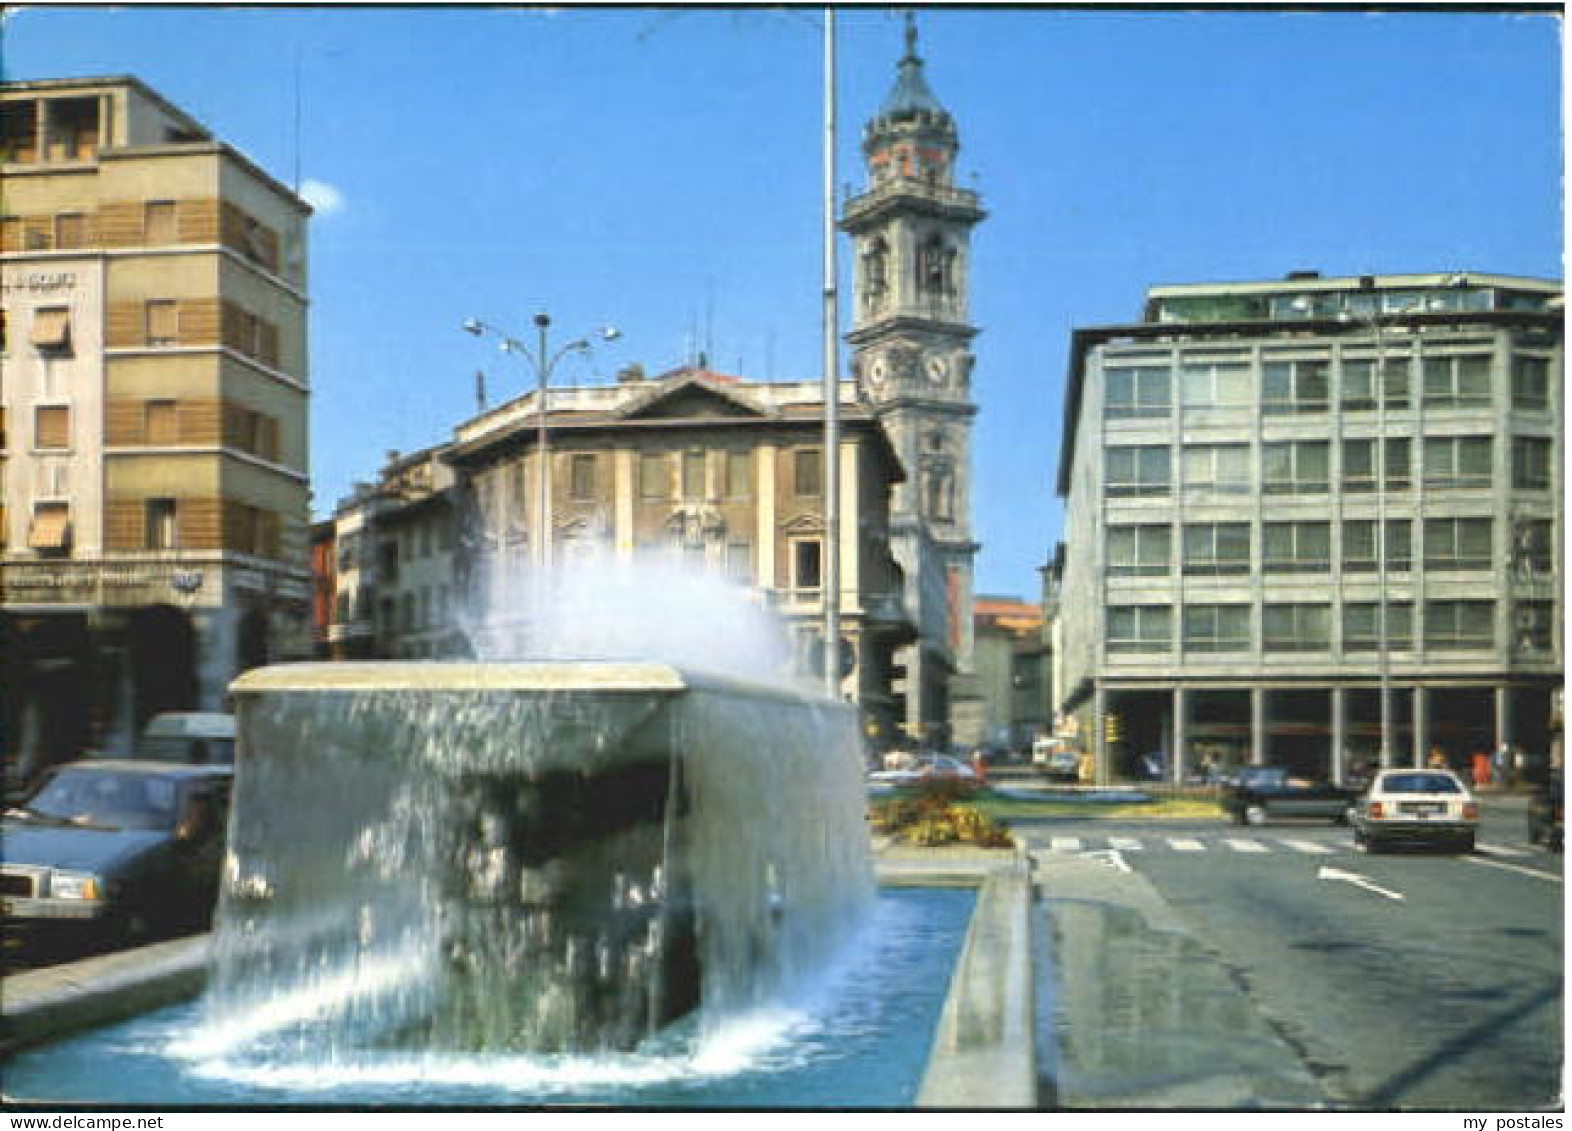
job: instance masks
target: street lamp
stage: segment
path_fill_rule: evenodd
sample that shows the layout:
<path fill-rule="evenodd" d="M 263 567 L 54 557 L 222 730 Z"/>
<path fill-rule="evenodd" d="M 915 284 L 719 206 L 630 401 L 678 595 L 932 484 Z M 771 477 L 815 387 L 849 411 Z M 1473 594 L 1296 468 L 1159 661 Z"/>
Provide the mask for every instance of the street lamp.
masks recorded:
<path fill-rule="evenodd" d="M 1387 478 L 1388 450 L 1387 422 L 1388 380 L 1385 351 L 1385 340 L 1378 295 L 1373 295 L 1375 304 L 1369 314 L 1362 316 L 1346 309 L 1337 315 L 1339 321 L 1355 322 L 1369 329 L 1373 336 L 1375 351 L 1372 385 L 1377 411 L 1376 439 L 1373 448 L 1376 477 L 1376 545 L 1378 594 L 1377 599 L 1377 630 L 1380 738 L 1378 764 L 1383 770 L 1393 765 L 1388 583 Z M 1414 378 L 1410 373 L 1410 390 Z"/>
<path fill-rule="evenodd" d="M 537 381 L 537 446 L 540 463 L 538 482 L 537 533 L 535 550 L 536 566 L 543 572 L 549 560 L 548 546 L 551 528 L 550 505 L 550 467 L 548 445 L 548 417 L 547 394 L 549 380 L 558 362 L 568 353 L 585 353 L 591 349 L 590 336 L 609 343 L 620 337 L 620 331 L 610 326 L 602 327 L 591 335 L 571 340 L 553 353 L 549 352 L 547 334 L 552 319 L 543 310 L 532 318 L 537 331 L 537 346 L 532 350 L 525 342 L 484 321 L 473 318 L 466 319 L 461 326 L 465 331 L 478 337 L 488 335 L 498 338 L 500 351 L 521 357 L 533 368 Z"/>

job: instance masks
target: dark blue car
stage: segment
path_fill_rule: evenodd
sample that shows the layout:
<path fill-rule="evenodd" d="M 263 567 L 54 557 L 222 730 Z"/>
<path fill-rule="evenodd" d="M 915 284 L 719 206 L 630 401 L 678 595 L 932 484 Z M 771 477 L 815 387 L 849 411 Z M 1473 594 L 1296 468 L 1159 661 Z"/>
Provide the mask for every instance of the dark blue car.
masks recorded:
<path fill-rule="evenodd" d="M 95 930 L 128 942 L 155 932 L 202 927 L 210 917 L 217 895 L 233 769 L 229 766 L 103 760 L 72 763 L 55 768 L 36 790 L 4 813 L 0 853 L 0 899 L 7 931 L 24 933 L 45 928 Z"/>

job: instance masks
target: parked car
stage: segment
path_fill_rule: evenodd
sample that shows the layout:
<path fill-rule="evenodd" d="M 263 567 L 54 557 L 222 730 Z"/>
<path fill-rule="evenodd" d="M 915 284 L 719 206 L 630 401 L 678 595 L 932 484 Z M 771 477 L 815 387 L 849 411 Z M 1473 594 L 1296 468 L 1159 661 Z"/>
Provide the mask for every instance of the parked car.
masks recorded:
<path fill-rule="evenodd" d="M 1445 845 L 1464 852 L 1473 852 L 1479 819 L 1478 804 L 1460 777 L 1447 769 L 1386 769 L 1377 773 L 1357 807 L 1354 822 L 1355 848 L 1372 853 L 1394 843 Z"/>
<path fill-rule="evenodd" d="M 1080 755 L 1074 748 L 1062 748 L 1051 753 L 1042 769 L 1043 774 L 1049 781 L 1067 784 L 1074 784 L 1080 780 Z"/>
<path fill-rule="evenodd" d="M 1560 773 L 1555 773 L 1539 784 L 1530 797 L 1527 815 L 1527 833 L 1530 843 L 1543 845 L 1550 851 L 1559 852 L 1563 851 L 1564 801 L 1563 781 Z"/>
<path fill-rule="evenodd" d="M 871 783 L 888 785 L 907 786 L 937 781 L 954 781 L 966 784 L 976 784 L 977 776 L 972 767 L 957 759 L 946 755 L 934 755 L 918 759 L 910 769 L 876 771 L 868 776 Z"/>
<path fill-rule="evenodd" d="M 1289 768 L 1280 766 L 1247 766 L 1238 770 L 1223 797 L 1223 806 L 1238 824 L 1260 825 L 1273 818 L 1287 817 L 1327 819 L 1344 824 L 1351 816 L 1357 797 L 1355 792 L 1323 780 L 1313 780 L 1295 776 Z"/>
<path fill-rule="evenodd" d="M 96 759 L 57 766 L 34 791 L 4 813 L 0 857 L 0 902 L 8 929 L 26 931 L 69 928 L 95 929 L 126 940 L 171 928 L 201 927 L 211 915 L 218 889 L 233 772 L 232 767 Z"/>
<path fill-rule="evenodd" d="M 235 760 L 236 724 L 233 715 L 217 712 L 164 712 L 156 715 L 149 721 L 136 745 L 136 757 L 140 760 L 202 764 L 233 764 Z"/>

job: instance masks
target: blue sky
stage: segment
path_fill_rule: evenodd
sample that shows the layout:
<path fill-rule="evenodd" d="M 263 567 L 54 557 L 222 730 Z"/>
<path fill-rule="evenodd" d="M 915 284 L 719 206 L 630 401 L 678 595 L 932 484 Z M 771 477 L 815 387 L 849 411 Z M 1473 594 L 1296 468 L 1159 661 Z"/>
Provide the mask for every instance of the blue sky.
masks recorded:
<path fill-rule="evenodd" d="M 530 384 L 525 368 L 458 330 L 473 315 L 525 332 L 536 309 L 549 309 L 563 338 L 609 322 L 625 336 L 562 378 L 603 381 L 628 361 L 663 371 L 707 346 L 713 367 L 757 378 L 806 379 L 819 375 L 821 44 L 817 10 L 41 8 L 9 14 L 0 44 L 7 79 L 133 73 L 275 174 L 324 202 L 312 224 L 313 481 L 319 515 L 380 464 L 386 449 L 412 450 L 440 440 L 474 408 L 474 370 L 486 369 L 494 402 Z M 1134 319 L 1150 284 L 1266 278 L 1309 267 L 1330 273 L 1466 270 L 1561 276 L 1560 22 L 1546 15 L 1443 12 L 1154 12 L 948 9 L 921 12 L 918 24 L 931 87 L 960 123 L 962 182 L 979 190 L 990 217 L 977 229 L 973 264 L 977 417 L 974 447 L 978 592 L 1034 596 L 1062 516 L 1052 489 L 1070 328 Z M 891 9 L 852 9 L 840 15 L 840 183 L 863 186 L 859 131 L 889 89 L 901 47 L 901 18 Z"/>

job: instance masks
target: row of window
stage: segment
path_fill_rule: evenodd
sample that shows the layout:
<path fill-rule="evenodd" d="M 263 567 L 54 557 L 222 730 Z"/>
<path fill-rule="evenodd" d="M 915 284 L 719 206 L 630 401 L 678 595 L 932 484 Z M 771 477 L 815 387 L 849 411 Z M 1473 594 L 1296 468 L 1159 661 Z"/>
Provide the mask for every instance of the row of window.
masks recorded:
<path fill-rule="evenodd" d="M 1364 492 L 1377 490 L 1383 471 L 1387 490 L 1408 490 L 1414 485 L 1414 443 L 1409 437 L 1387 438 L 1378 455 L 1376 439 L 1344 439 L 1338 446 L 1327 440 L 1293 440 L 1262 442 L 1257 473 L 1249 443 L 1186 444 L 1179 450 L 1179 489 L 1232 493 L 1327 494 L 1334 484 L 1333 451 L 1339 450 L 1336 485 L 1343 491 Z M 1428 436 L 1422 438 L 1422 483 L 1427 488 L 1486 488 L 1493 484 L 1495 436 Z M 1163 496 L 1175 488 L 1173 448 L 1168 444 L 1110 446 L 1105 453 L 1106 493 L 1111 496 Z M 1550 489 L 1553 478 L 1553 441 L 1547 437 L 1511 436 L 1512 488 L 1534 490 Z"/>
<path fill-rule="evenodd" d="M 696 501 L 714 498 L 741 500 L 753 497 L 754 457 L 752 450 L 705 451 L 693 450 L 674 453 L 641 453 L 638 460 L 638 498 L 647 501 L 678 499 Z M 565 455 L 568 497 L 575 501 L 593 501 L 599 496 L 605 483 L 607 455 L 599 453 L 573 453 Z M 793 495 L 810 499 L 822 495 L 823 473 L 821 449 L 805 448 L 791 452 L 790 481 Z M 515 499 L 527 498 L 526 469 L 524 462 L 513 464 L 511 488 Z M 496 489 L 483 478 L 476 483 L 482 493 Z M 713 489 L 708 478 L 713 465 L 715 478 Z M 482 509 L 490 505 L 483 497 Z"/>
<path fill-rule="evenodd" d="M 1419 371 L 1418 399 L 1429 408 L 1483 407 L 1492 404 L 1494 389 L 1491 353 L 1473 353 L 1422 357 L 1344 358 L 1335 367 L 1329 359 L 1265 360 L 1258 370 L 1244 362 L 1185 362 L 1175 368 L 1165 364 L 1113 365 L 1104 369 L 1104 417 L 1111 420 L 1169 416 L 1176 396 L 1182 409 L 1258 407 L 1267 416 L 1328 412 L 1336 403 L 1345 411 L 1372 410 L 1383 397 L 1387 408 L 1407 408 L 1415 401 L 1414 360 Z M 1547 357 L 1515 355 L 1511 358 L 1509 390 L 1513 407 L 1530 410 L 1549 409 L 1551 393 L 1551 366 Z"/>
<path fill-rule="evenodd" d="M 1417 639 L 1427 651 L 1494 649 L 1496 642 L 1496 602 L 1488 600 L 1437 600 L 1423 602 L 1423 632 L 1416 637 L 1413 602 L 1387 601 L 1385 608 L 1385 633 L 1381 626 L 1382 606 L 1375 602 L 1346 602 L 1341 605 L 1341 631 L 1336 644 L 1344 653 L 1380 651 L 1383 635 L 1388 651 L 1413 651 Z M 1327 652 L 1333 650 L 1334 607 L 1328 603 L 1263 604 L 1260 611 L 1260 643 L 1264 652 Z M 1198 653 L 1247 652 L 1253 648 L 1253 606 L 1246 604 L 1185 604 L 1178 612 L 1181 651 Z M 1175 608 L 1165 605 L 1125 605 L 1106 608 L 1106 647 L 1109 652 L 1129 653 L 1169 652 L 1174 646 Z M 1518 601 L 1514 606 L 1511 648 L 1549 653 L 1554 647 L 1554 603 L 1550 601 Z"/>
<path fill-rule="evenodd" d="M 1334 526 L 1329 521 L 1270 521 L 1260 524 L 1261 566 L 1267 572 L 1329 571 L 1336 560 L 1344 572 L 1373 572 L 1381 567 L 1378 524 L 1372 519 L 1343 520 L 1338 545 L 1333 545 Z M 1494 520 L 1489 517 L 1451 517 L 1422 519 L 1423 568 L 1433 570 L 1491 570 L 1494 566 Z M 1183 523 L 1179 528 L 1180 569 L 1184 574 L 1209 575 L 1248 574 L 1253 566 L 1251 522 Z M 1174 527 L 1166 523 L 1110 526 L 1106 532 L 1106 571 L 1111 576 L 1161 576 L 1173 570 Z M 1547 575 L 1553 570 L 1553 525 L 1550 519 L 1518 519 L 1513 525 L 1508 561 L 1516 570 Z M 1385 530 L 1385 563 L 1388 570 L 1407 571 L 1414 567 L 1413 522 L 1405 518 L 1387 520 Z"/>
<path fill-rule="evenodd" d="M 125 550 L 134 548 L 152 551 L 213 548 L 209 537 L 185 535 L 186 523 L 212 513 L 212 500 L 184 500 L 173 497 L 153 497 L 142 500 L 140 514 L 130 517 L 131 527 L 121 536 L 113 530 L 108 537 L 110 549 Z M 282 518 L 276 512 L 231 500 L 223 503 L 223 515 L 218 533 L 225 549 L 277 559 L 282 553 Z M 44 556 L 58 556 L 69 552 L 72 544 L 72 525 L 69 501 L 51 500 L 34 503 L 26 545 Z"/>
<path fill-rule="evenodd" d="M 160 247 L 184 243 L 219 242 L 274 273 L 281 269 L 280 236 L 274 229 L 230 203 L 207 200 L 154 200 L 107 204 L 96 212 L 70 211 L 36 216 L 0 215 L 0 252 L 24 252 L 95 249 L 102 247 Z"/>
<path fill-rule="evenodd" d="M 106 345 L 110 348 L 165 348 L 221 344 L 276 368 L 280 362 L 280 331 L 278 325 L 229 301 L 161 299 L 112 303 L 106 322 Z M 32 313 L 26 341 L 43 358 L 65 358 L 75 356 L 70 307 L 38 307 Z M 9 354 L 11 342 L 8 312 L 0 309 L 0 354 Z"/>
<path fill-rule="evenodd" d="M 190 406 L 194 411 L 182 414 L 182 403 L 172 398 L 156 398 L 118 407 L 113 420 L 106 428 L 106 441 L 112 445 L 153 446 L 202 445 L 209 432 L 201 406 Z M 278 419 L 266 413 L 233 404 L 223 404 L 218 434 L 223 445 L 275 462 L 281 457 L 281 427 Z M 32 449 L 45 452 L 64 452 L 73 449 L 71 405 L 35 405 L 33 417 Z M 5 450 L 8 443 L 5 411 L 0 408 L 0 450 Z"/>

